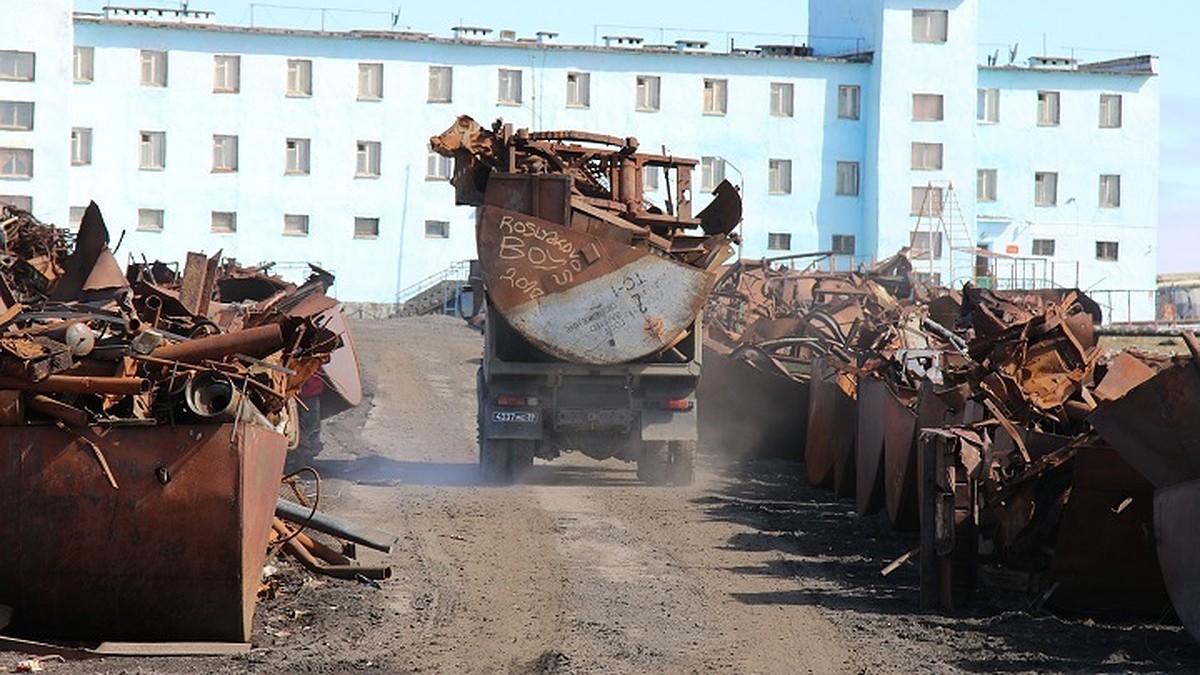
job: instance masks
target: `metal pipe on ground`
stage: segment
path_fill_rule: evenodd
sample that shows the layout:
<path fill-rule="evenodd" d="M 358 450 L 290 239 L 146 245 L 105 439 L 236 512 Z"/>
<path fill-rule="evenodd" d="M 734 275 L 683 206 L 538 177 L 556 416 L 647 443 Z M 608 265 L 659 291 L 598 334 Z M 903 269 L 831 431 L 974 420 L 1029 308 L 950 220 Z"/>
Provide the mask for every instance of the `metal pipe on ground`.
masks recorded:
<path fill-rule="evenodd" d="M 285 541 L 284 547 L 309 570 L 315 573 L 342 579 L 356 579 L 360 576 L 370 580 L 384 580 L 391 577 L 391 566 L 368 566 L 348 564 L 327 564 L 316 557 L 301 541 L 300 536 Z M 272 527 L 280 537 L 287 537 L 292 533 L 283 522 L 277 519 Z"/>
<path fill-rule="evenodd" d="M 284 343 L 281 327 L 276 323 L 233 332 L 220 334 L 162 346 L 154 350 L 150 355 L 155 358 L 186 363 L 197 363 L 207 359 L 218 360 L 230 354 L 239 353 L 257 357 L 266 356 L 282 348 Z"/>
<path fill-rule="evenodd" d="M 117 395 L 134 395 L 148 392 L 151 388 L 151 381 L 145 378 L 129 377 L 80 376 L 62 375 L 51 375 L 41 380 L 33 381 L 10 377 L 0 376 L 0 389 L 9 389 L 42 393 L 71 393 Z"/>
<path fill-rule="evenodd" d="M 310 517 L 311 509 L 284 499 L 278 499 L 276 506 L 276 515 L 283 520 L 303 525 L 312 529 L 386 553 L 391 553 L 393 545 L 398 538 L 394 535 L 367 528 L 363 528 L 328 514 L 317 512 Z"/>

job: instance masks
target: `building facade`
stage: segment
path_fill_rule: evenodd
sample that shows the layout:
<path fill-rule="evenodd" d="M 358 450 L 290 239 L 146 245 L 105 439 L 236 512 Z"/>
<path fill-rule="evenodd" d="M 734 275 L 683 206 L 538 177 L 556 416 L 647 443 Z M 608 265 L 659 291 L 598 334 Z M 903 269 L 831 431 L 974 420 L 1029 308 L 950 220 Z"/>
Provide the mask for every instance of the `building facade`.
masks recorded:
<path fill-rule="evenodd" d="M 473 209 L 454 206 L 448 161 L 429 153 L 428 139 L 465 113 L 485 124 L 496 118 L 534 129 L 579 129 L 639 138 L 650 151 L 702 159 L 694 203 L 701 209 L 722 176 L 741 187 L 745 202 L 741 255 L 755 258 L 834 250 L 841 268 L 889 256 L 909 246 L 919 271 L 949 283 L 1076 286 L 1111 292 L 1112 319 L 1152 318 L 1156 265 L 1158 98 L 1155 58 L 1139 57 L 1092 64 L 1045 58 L 1005 65 L 979 61 L 976 0 L 811 0 L 807 44 L 720 50 L 695 41 L 649 46 L 636 36 L 608 36 L 602 46 L 561 45 L 547 32 L 528 39 L 462 26 L 446 37 L 404 32 L 330 32 L 222 26 L 207 11 L 109 9 L 98 15 L 73 13 L 69 0 L 0 0 L 4 14 L 20 18 L 0 27 L 0 197 L 29 205 L 42 220 L 71 223 L 95 199 L 113 232 L 124 232 L 123 250 L 139 257 L 179 260 L 187 250 L 218 251 L 245 262 L 310 260 L 338 274 L 337 295 L 346 301 L 395 302 L 422 280 L 474 254 Z M 651 181 L 648 195 L 666 192 Z"/>

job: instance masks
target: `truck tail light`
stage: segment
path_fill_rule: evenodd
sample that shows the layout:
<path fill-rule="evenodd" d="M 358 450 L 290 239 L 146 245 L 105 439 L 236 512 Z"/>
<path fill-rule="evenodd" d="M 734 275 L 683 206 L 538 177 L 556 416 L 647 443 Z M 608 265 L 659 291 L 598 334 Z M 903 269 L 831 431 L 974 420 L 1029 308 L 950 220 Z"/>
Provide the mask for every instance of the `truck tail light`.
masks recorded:
<path fill-rule="evenodd" d="M 678 399 L 669 399 L 662 401 L 660 405 L 664 409 L 676 411 L 684 411 L 691 410 L 694 404 L 692 400 L 685 398 L 680 398 Z"/>
<path fill-rule="evenodd" d="M 539 403 L 537 397 L 531 397 L 512 395 L 499 395 L 497 398 L 497 404 L 501 406 L 535 406 Z"/>

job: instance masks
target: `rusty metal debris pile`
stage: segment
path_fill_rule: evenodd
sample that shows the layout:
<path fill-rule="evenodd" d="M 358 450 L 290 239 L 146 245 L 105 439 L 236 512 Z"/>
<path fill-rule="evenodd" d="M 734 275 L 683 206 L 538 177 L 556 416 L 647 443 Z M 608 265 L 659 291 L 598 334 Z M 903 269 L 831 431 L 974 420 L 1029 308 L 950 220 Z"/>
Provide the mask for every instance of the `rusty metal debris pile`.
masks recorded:
<path fill-rule="evenodd" d="M 287 450 L 297 437 L 297 392 L 349 339 L 337 301 L 325 294 L 334 277 L 316 267 L 299 287 L 271 276 L 267 267 L 247 268 L 213 255 L 189 254 L 182 271 L 161 262 L 141 262 L 119 269 L 99 207 L 89 205 L 76 235 L 37 221 L 29 213 L 5 206 L 0 267 L 0 424 L 6 428 L 0 465 L 0 543 L 0 603 L 14 608 L 14 624 L 31 633 L 67 638 L 247 641 Z M 357 364 L 342 383 L 334 386 L 357 394 Z"/>

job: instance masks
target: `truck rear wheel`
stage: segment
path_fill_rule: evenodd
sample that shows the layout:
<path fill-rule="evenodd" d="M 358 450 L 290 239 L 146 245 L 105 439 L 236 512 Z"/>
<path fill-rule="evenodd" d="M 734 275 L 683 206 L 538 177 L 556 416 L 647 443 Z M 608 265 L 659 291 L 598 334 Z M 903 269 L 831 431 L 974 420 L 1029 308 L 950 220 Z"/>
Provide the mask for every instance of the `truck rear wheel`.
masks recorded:
<path fill-rule="evenodd" d="M 670 481 L 669 469 L 670 465 L 668 443 L 659 441 L 644 441 L 643 445 L 642 454 L 637 463 L 637 475 L 639 479 L 651 485 L 665 485 Z"/>
<path fill-rule="evenodd" d="M 503 484 L 509 482 L 508 459 L 508 442 L 501 440 L 481 438 L 479 460 L 481 482 L 489 484 Z"/>
<path fill-rule="evenodd" d="M 669 444 L 670 464 L 670 483 L 679 486 L 691 485 L 694 481 L 694 468 L 697 445 L 695 441 L 674 441 Z"/>

